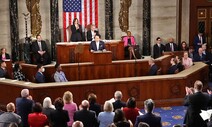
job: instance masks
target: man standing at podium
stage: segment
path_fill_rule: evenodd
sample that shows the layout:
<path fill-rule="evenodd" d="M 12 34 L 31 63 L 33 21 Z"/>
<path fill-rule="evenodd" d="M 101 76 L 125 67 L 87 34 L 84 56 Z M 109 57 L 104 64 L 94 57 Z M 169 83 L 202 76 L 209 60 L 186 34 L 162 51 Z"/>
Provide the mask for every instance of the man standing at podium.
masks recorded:
<path fill-rule="evenodd" d="M 101 36 L 102 35 L 96 34 L 94 40 L 95 41 L 91 41 L 90 46 L 90 50 L 91 52 L 98 51 L 106 51 L 104 42 L 100 40 Z"/>

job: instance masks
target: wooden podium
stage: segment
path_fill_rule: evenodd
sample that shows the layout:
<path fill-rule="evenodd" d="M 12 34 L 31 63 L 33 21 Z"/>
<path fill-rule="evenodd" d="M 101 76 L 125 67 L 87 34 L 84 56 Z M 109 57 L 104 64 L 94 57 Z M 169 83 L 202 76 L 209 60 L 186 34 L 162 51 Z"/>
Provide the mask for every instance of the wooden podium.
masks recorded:
<path fill-rule="evenodd" d="M 93 56 L 92 59 L 94 60 L 91 60 L 95 63 L 93 64 L 111 64 L 112 62 L 112 52 L 110 51 L 95 51 L 97 52 L 93 52 L 92 55 Z"/>

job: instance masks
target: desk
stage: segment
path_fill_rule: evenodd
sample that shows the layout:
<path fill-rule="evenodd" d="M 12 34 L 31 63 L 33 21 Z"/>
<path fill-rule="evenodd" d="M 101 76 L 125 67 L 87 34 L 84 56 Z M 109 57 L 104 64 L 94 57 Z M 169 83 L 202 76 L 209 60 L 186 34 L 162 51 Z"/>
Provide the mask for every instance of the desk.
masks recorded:
<path fill-rule="evenodd" d="M 58 42 L 56 45 L 57 62 L 61 64 L 64 63 L 69 63 L 86 62 L 91 62 L 92 60 L 92 55 L 90 51 L 89 50 L 90 46 L 90 42 Z M 123 60 L 124 58 L 124 42 L 120 40 L 109 40 L 105 41 L 106 50 L 111 51 L 112 53 L 112 60 Z M 81 54 L 76 53 L 75 49 L 76 47 L 79 43 L 81 43 L 83 47 L 83 50 Z"/>

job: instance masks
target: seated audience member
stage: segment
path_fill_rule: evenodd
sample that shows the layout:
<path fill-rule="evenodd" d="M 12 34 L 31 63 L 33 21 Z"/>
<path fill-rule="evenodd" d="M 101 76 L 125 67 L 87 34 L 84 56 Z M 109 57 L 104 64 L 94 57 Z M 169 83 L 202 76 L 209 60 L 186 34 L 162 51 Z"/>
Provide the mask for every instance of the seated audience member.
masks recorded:
<path fill-rule="evenodd" d="M 21 116 L 22 124 L 23 127 L 27 127 L 29 126 L 28 123 L 28 116 L 32 111 L 32 109 L 34 102 L 32 99 L 32 98 L 29 94 L 29 90 L 27 89 L 23 89 L 21 92 L 21 97 L 17 98 L 16 100 L 16 104 L 17 114 Z"/>
<path fill-rule="evenodd" d="M 128 55 L 131 60 L 132 56 L 136 59 L 137 59 L 135 55 L 134 48 L 133 46 L 137 45 L 136 44 L 134 36 L 132 36 L 130 31 L 127 31 L 127 36 L 123 37 L 124 44 L 125 50 L 125 52 L 129 54 L 130 55 Z"/>
<path fill-rule="evenodd" d="M 138 125 L 140 122 L 144 122 L 146 123 L 151 127 L 162 127 L 161 118 L 161 117 L 154 114 L 153 112 L 155 105 L 154 101 L 151 99 L 147 99 L 149 100 L 144 101 L 144 106 L 145 112 L 146 114 L 138 116 L 136 119 L 135 126 L 133 127 L 138 127 Z"/>
<path fill-rule="evenodd" d="M 38 64 L 37 67 L 38 70 L 35 76 L 35 79 L 36 83 L 45 83 L 45 77 L 43 73 L 44 73 L 45 69 L 43 66 L 43 65 Z"/>
<path fill-rule="evenodd" d="M 200 48 L 198 49 L 198 53 L 194 54 L 193 62 L 194 60 L 194 62 L 198 62 L 202 61 L 202 62 L 206 61 L 206 55 L 203 54 L 203 50 L 204 49 Z"/>
<path fill-rule="evenodd" d="M 150 127 L 147 123 L 141 122 L 138 124 L 138 127 Z"/>
<path fill-rule="evenodd" d="M 92 24 L 90 30 L 87 31 L 87 41 L 94 41 L 94 38 L 96 34 L 99 34 L 97 29 L 96 29 L 95 25 Z"/>
<path fill-rule="evenodd" d="M 53 105 L 52 104 L 51 98 L 49 97 L 45 97 L 47 98 L 44 98 L 43 102 L 43 106 L 42 113 L 46 115 L 48 119 L 49 122 L 52 122 L 50 121 L 50 117 L 51 111 L 52 113 L 55 109 L 55 106 Z"/>
<path fill-rule="evenodd" d="M 212 54 L 211 53 L 207 51 L 207 44 L 206 43 L 202 45 L 202 51 L 206 58 L 205 57 L 205 62 L 210 63 L 212 62 Z"/>
<path fill-rule="evenodd" d="M 3 48 L 1 49 L 0 60 L 4 60 L 2 61 L 9 59 L 10 59 L 10 55 L 7 53 L 6 52 L 6 48 Z"/>
<path fill-rule="evenodd" d="M 171 63 L 171 67 L 168 69 L 167 74 L 173 74 L 177 73 L 178 69 L 176 63 L 177 65 L 177 61 L 176 58 L 171 58 L 170 63 Z"/>
<path fill-rule="evenodd" d="M 184 101 L 184 105 L 187 106 L 188 106 L 186 115 L 185 116 L 185 122 L 187 127 L 207 127 L 206 121 L 203 120 L 200 115 L 202 109 L 203 110 L 207 110 L 208 105 L 210 101 L 210 95 L 202 92 L 203 85 L 201 81 L 197 80 L 194 84 L 194 93 L 189 89 L 187 87 L 186 91 L 186 95 Z"/>
<path fill-rule="evenodd" d="M 95 40 L 93 41 L 91 41 L 90 46 L 90 50 L 91 52 L 98 51 L 106 51 L 104 42 L 100 40 L 101 36 L 98 34 L 95 35 Z"/>
<path fill-rule="evenodd" d="M 13 71 L 14 75 L 13 74 L 14 78 L 15 79 L 16 79 L 20 81 L 26 81 L 25 75 L 23 74 L 21 70 L 22 70 L 22 66 L 18 63 L 17 62 L 14 66 L 14 73 Z"/>
<path fill-rule="evenodd" d="M 190 57 L 193 61 L 194 55 L 194 50 L 192 46 L 190 46 L 189 49 L 188 53 L 189 59 Z"/>
<path fill-rule="evenodd" d="M 6 66 L 7 68 L 6 63 L 7 62 L 0 60 L 0 67 L 1 65 L 0 70 L 0 78 L 7 78 L 8 76 Z"/>
<path fill-rule="evenodd" d="M 184 41 L 182 41 L 181 44 L 181 46 L 179 46 L 179 51 L 188 51 L 189 49 L 186 42 Z"/>
<path fill-rule="evenodd" d="M 116 109 L 121 109 L 122 107 L 126 107 L 126 103 L 122 101 L 121 102 L 122 96 L 122 92 L 120 91 L 116 91 L 114 94 L 115 102 L 113 102 L 113 107 L 115 112 Z"/>
<path fill-rule="evenodd" d="M 154 61 L 155 60 L 151 58 L 151 60 L 150 58 L 148 62 L 149 64 L 150 68 L 149 71 L 149 75 L 148 73 L 149 76 L 156 75 L 157 75 L 158 68 Z"/>
<path fill-rule="evenodd" d="M 7 126 L 11 123 L 15 123 L 20 126 L 21 122 L 21 117 L 15 113 L 14 114 L 15 110 L 15 106 L 14 103 L 10 102 L 11 103 L 8 103 L 6 107 L 7 110 L 8 111 L 0 115 L 0 127 L 9 127 Z"/>
<path fill-rule="evenodd" d="M 169 41 L 165 46 L 166 47 L 165 51 L 171 51 L 171 52 L 179 50 L 178 49 L 178 48 L 177 44 L 174 43 L 174 39 L 173 38 L 169 38 L 168 42 Z"/>
<path fill-rule="evenodd" d="M 54 75 L 54 78 L 55 82 L 68 82 L 68 80 L 67 80 L 65 75 L 63 71 L 62 70 L 62 66 L 61 68 L 60 64 L 56 63 L 55 67 L 56 71 Z"/>
<path fill-rule="evenodd" d="M 182 66 L 181 58 L 178 57 L 180 56 L 176 56 L 175 58 L 177 63 L 176 64 L 179 72 L 183 71 L 185 69 L 183 65 Z"/>
<path fill-rule="evenodd" d="M 114 117 L 113 122 L 116 126 L 117 127 L 133 127 L 133 125 L 131 121 L 129 120 L 127 121 L 124 113 L 121 109 L 117 109 L 116 108 Z"/>
<path fill-rule="evenodd" d="M 153 47 L 153 58 L 155 59 L 161 56 L 163 55 L 161 54 L 165 51 L 165 47 L 162 43 L 161 45 L 161 38 L 159 37 L 156 38 L 156 43 Z"/>
<path fill-rule="evenodd" d="M 35 64 L 41 64 L 45 65 L 50 63 L 50 60 L 48 52 L 48 48 L 45 41 L 42 40 L 41 35 L 37 35 L 36 38 L 37 40 L 34 42 L 32 42 L 32 50 L 35 60 Z"/>
<path fill-rule="evenodd" d="M 89 110 L 95 111 L 97 117 L 101 111 L 101 105 L 96 103 L 97 97 L 94 93 L 92 93 L 88 95 L 88 99 L 89 103 L 90 107 L 89 105 Z"/>
<path fill-rule="evenodd" d="M 192 59 L 188 57 L 188 52 L 184 52 L 182 60 L 182 64 L 185 68 L 186 69 L 187 69 L 193 65 L 193 63 Z"/>
<path fill-rule="evenodd" d="M 50 114 L 50 120 L 52 125 L 50 126 L 55 127 L 66 127 L 68 126 L 67 123 L 68 122 L 70 121 L 68 113 L 68 111 L 64 110 L 63 109 L 64 103 L 62 99 L 62 98 L 59 97 L 55 99 L 54 103 L 56 110 L 52 111 Z"/>
<path fill-rule="evenodd" d="M 70 126 L 71 127 L 74 121 L 73 119 L 74 113 L 78 110 L 77 107 L 76 103 L 73 102 L 73 95 L 70 91 L 66 91 L 63 96 L 64 105 L 63 109 L 68 111 L 68 113 L 70 121 L 68 122 L 68 126 Z"/>
<path fill-rule="evenodd" d="M 127 102 L 127 107 L 125 107 L 122 109 L 124 113 L 127 120 L 130 120 L 134 125 L 135 123 L 136 117 L 139 116 L 139 110 L 136 106 L 136 102 L 134 97 L 130 97 Z"/>
<path fill-rule="evenodd" d="M 98 124 L 96 115 L 94 111 L 89 110 L 89 102 L 87 100 L 83 100 L 81 104 L 82 110 L 76 111 L 74 114 L 74 121 L 81 121 L 83 123 L 84 127 L 98 127 Z"/>
<path fill-rule="evenodd" d="M 42 105 L 38 102 L 36 102 L 33 107 L 33 113 L 30 113 L 28 116 L 28 122 L 30 126 L 31 127 L 43 127 L 49 125 L 49 123 L 46 115 L 42 113 Z"/>
<path fill-rule="evenodd" d="M 113 121 L 115 113 L 113 111 L 113 106 L 111 102 L 107 101 L 105 101 L 104 106 L 104 112 L 100 112 L 98 116 L 98 120 L 100 124 L 99 127 L 108 127 L 111 123 L 112 125 Z"/>
<path fill-rule="evenodd" d="M 75 121 L 72 126 L 73 127 L 84 127 L 83 123 L 80 121 Z"/>

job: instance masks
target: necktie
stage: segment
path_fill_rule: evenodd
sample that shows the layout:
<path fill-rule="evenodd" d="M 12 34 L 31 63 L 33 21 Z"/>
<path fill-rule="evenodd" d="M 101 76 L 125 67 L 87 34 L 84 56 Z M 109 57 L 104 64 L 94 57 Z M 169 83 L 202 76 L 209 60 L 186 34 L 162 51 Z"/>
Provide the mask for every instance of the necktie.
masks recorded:
<path fill-rule="evenodd" d="M 203 44 L 202 36 L 200 36 L 199 39 L 201 44 Z"/>
<path fill-rule="evenodd" d="M 171 44 L 171 51 L 174 51 L 173 43 L 169 43 Z"/>
<path fill-rule="evenodd" d="M 96 43 L 97 51 L 99 50 L 99 42 Z"/>
<path fill-rule="evenodd" d="M 42 50 L 41 42 L 38 42 L 38 45 L 41 52 Z"/>

